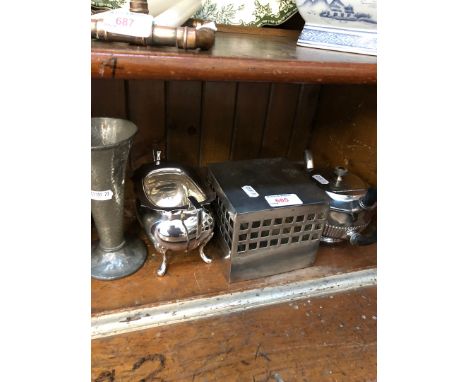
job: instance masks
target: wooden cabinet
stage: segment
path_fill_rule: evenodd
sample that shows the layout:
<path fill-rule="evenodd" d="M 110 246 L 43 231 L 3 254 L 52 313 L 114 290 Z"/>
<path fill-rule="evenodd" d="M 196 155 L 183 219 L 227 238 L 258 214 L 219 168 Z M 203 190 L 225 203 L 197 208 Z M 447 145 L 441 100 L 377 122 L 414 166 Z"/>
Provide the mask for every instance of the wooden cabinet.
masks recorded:
<path fill-rule="evenodd" d="M 92 381 L 268 381 L 353 381 L 376 380 L 376 296 L 375 291 L 376 245 L 364 247 L 320 247 L 316 264 L 307 269 L 253 281 L 229 284 L 226 277 L 227 268 L 214 239 L 206 249 L 215 260 L 211 265 L 203 264 L 195 254 L 182 255 L 175 259 L 164 279 L 153 275 L 160 260 L 135 222 L 131 181 L 127 185 L 126 229 L 139 234 L 148 245 L 149 255 L 145 266 L 134 275 L 111 282 L 92 280 L 93 350 Z M 215 48 L 208 52 L 185 52 L 170 48 L 133 47 L 123 44 L 92 42 L 92 116 L 125 118 L 134 121 L 139 128 L 129 160 L 129 172 L 152 159 L 152 149 L 162 149 L 167 159 L 195 166 L 227 160 L 282 156 L 301 162 L 305 148 L 312 149 L 317 167 L 344 165 L 370 183 L 376 186 L 376 61 L 373 57 L 296 47 L 297 31 L 230 27 L 217 33 Z M 200 315 L 159 324 L 155 315 L 157 309 L 176 303 L 194 301 L 210 303 L 211 298 L 222 298 L 239 292 L 240 308 L 232 310 L 228 307 L 211 316 Z M 248 303 L 247 292 L 287 286 L 303 285 L 312 285 L 309 294 L 293 296 L 291 301 L 272 300 L 265 306 Z M 337 292 L 327 289 L 320 294 L 320 285 L 337 281 Z"/>

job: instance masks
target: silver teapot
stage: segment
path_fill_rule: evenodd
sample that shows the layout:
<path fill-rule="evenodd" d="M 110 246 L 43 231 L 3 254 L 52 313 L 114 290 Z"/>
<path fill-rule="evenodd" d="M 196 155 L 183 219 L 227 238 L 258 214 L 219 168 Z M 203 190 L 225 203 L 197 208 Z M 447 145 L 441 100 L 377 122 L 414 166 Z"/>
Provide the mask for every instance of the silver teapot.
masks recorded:
<path fill-rule="evenodd" d="M 158 252 L 163 255 L 163 260 L 157 272 L 157 276 L 164 276 L 168 266 L 168 252 L 190 251 L 198 247 L 200 256 L 205 263 L 212 263 L 211 259 L 204 254 L 204 247 L 213 236 L 214 220 L 207 208 L 214 196 L 211 192 L 204 191 L 191 169 L 175 164 L 168 163 L 160 164 L 160 152 L 158 152 L 157 160 L 153 163 L 142 166 L 135 173 L 133 178 L 135 185 L 137 218 Z"/>
<path fill-rule="evenodd" d="M 313 163 L 311 151 L 305 150 L 305 161 L 306 169 L 315 183 L 323 189 L 328 196 L 330 207 L 326 223 L 322 234 L 321 241 L 327 243 L 336 243 L 349 240 L 352 245 L 367 245 L 376 242 L 378 233 L 374 230 L 368 234 L 363 233 L 369 225 L 375 214 L 377 202 L 377 192 L 376 188 L 370 187 L 360 178 L 356 175 L 351 173 L 344 167 L 338 166 L 333 169 L 315 169 Z"/>

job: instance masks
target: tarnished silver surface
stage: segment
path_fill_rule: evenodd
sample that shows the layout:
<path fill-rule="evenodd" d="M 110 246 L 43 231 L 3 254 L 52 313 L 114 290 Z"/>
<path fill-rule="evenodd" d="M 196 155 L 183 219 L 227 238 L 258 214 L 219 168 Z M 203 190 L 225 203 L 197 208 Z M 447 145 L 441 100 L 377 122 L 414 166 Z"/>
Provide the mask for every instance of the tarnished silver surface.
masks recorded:
<path fill-rule="evenodd" d="M 104 280 L 115 280 L 129 275 L 137 271 L 143 264 L 146 258 L 146 248 L 143 242 L 139 239 L 135 237 L 130 237 L 125 240 L 121 248 L 107 251 L 100 247 L 97 242 L 92 244 L 92 256 L 91 260 L 92 266 L 92 276 L 97 279 Z"/>
<path fill-rule="evenodd" d="M 353 244 L 357 243 L 356 236 L 367 228 L 373 217 L 376 209 L 376 204 L 369 206 L 363 205 L 363 200 L 368 192 L 369 186 L 360 178 L 356 175 L 348 172 L 347 168 L 341 167 L 336 167 L 333 169 L 328 169 L 318 170 L 313 168 L 312 154 L 309 150 L 305 150 L 305 165 L 307 170 L 318 185 L 325 190 L 330 202 L 330 208 L 322 235 L 320 240 L 325 243 L 337 243 L 343 241 L 348 240 Z"/>
<path fill-rule="evenodd" d="M 187 252 L 198 247 L 200 256 L 204 262 L 209 263 L 213 261 L 204 254 L 204 247 L 213 235 L 214 221 L 211 214 L 201 205 L 206 201 L 207 197 L 203 190 L 197 184 L 182 168 L 174 166 L 165 167 L 155 164 L 153 169 L 149 168 L 146 173 L 140 174 L 141 178 L 136 181 L 137 193 L 141 196 L 137 201 L 137 216 L 146 233 L 159 253 L 163 254 L 163 260 L 157 272 L 157 276 L 164 276 L 167 270 L 169 259 L 169 252 Z"/>
<path fill-rule="evenodd" d="M 127 240 L 124 236 L 123 227 L 124 191 L 126 165 L 133 137 L 137 131 L 136 125 L 127 120 L 108 118 L 91 118 L 91 186 L 93 194 L 106 193 L 110 196 L 102 200 L 93 196 L 91 202 L 92 214 L 99 237 L 99 243 L 92 244 L 92 277 L 105 280 L 120 278 L 133 273 L 142 266 L 146 258 L 146 249 L 142 242 L 138 243 L 138 239 Z"/>

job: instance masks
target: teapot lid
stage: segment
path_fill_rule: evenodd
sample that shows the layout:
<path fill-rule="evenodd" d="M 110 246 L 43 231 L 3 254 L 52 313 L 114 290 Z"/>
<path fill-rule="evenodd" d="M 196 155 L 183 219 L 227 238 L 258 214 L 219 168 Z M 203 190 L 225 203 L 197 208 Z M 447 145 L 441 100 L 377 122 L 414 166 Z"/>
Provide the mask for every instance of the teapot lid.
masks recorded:
<path fill-rule="evenodd" d="M 333 169 L 317 170 L 313 171 L 311 175 L 314 180 L 318 183 L 321 188 L 330 193 L 334 193 L 342 195 L 354 195 L 352 196 L 363 195 L 366 193 L 369 186 L 361 178 L 354 174 L 349 172 L 346 167 L 338 166 Z"/>

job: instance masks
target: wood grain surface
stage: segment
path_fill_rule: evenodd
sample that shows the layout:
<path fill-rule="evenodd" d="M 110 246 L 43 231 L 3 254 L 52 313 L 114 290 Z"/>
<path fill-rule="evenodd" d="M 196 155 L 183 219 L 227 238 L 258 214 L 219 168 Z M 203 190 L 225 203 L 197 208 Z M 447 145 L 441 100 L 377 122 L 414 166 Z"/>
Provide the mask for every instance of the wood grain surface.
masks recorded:
<path fill-rule="evenodd" d="M 316 168 L 342 166 L 346 167 L 372 185 L 377 185 L 377 90 L 376 86 L 363 85 L 359 86 L 347 85 L 337 86 L 336 85 L 322 86 L 315 120 L 311 130 L 311 137 L 309 145 L 313 152 Z"/>
<path fill-rule="evenodd" d="M 204 166 L 210 163 L 222 162 L 230 157 L 230 152 L 236 109 L 237 87 L 237 83 L 233 82 L 214 82 L 206 81 L 203 91 L 202 126 L 202 132 L 200 151 L 200 165 Z"/>
<path fill-rule="evenodd" d="M 344 165 L 374 186 L 377 181 L 377 87 L 370 85 L 327 85 L 214 82 L 188 82 L 149 80 L 94 80 L 92 82 L 92 116 L 124 118 L 132 120 L 139 127 L 130 156 L 133 169 L 143 163 L 151 161 L 153 148 L 162 149 L 167 160 L 184 160 L 188 165 L 197 166 L 218 161 L 284 156 L 292 160 L 302 161 L 304 149 L 308 147 L 312 149 L 317 167 Z"/>
<path fill-rule="evenodd" d="M 184 51 L 168 47 L 139 47 L 126 44 L 93 41 L 91 54 L 92 86 L 92 116 L 126 118 L 135 122 L 140 129 L 133 146 L 130 163 L 132 168 L 150 160 L 153 147 L 162 148 L 168 159 L 196 166 L 218 161 L 284 155 L 291 159 L 302 160 L 304 147 L 313 148 L 317 166 L 344 164 L 372 184 L 376 184 L 376 86 L 328 85 L 331 84 L 376 84 L 377 66 L 375 57 L 300 47 L 296 46 L 298 31 L 282 31 L 275 29 L 230 27 L 217 33 L 215 47 L 209 51 Z M 251 310 L 221 317 L 165 326 L 92 341 L 92 382 L 206 381 L 296 381 L 353 382 L 376 381 L 376 287 Z M 195 252 L 175 254 L 165 277 L 159 278 L 154 275 L 161 259 L 135 222 L 131 182 L 126 183 L 126 232 L 140 236 L 146 243 L 149 255 L 145 265 L 132 276 L 110 282 L 92 280 L 92 312 L 94 316 L 124 309 L 155 305 L 176 300 L 209 296 L 265 286 L 279 285 L 375 267 L 377 247 L 321 246 L 315 264 L 309 268 L 270 277 L 230 284 L 227 277 L 228 269 L 215 240 L 208 245 L 206 251 L 215 261 L 211 264 L 204 264 Z"/>
<path fill-rule="evenodd" d="M 296 84 L 273 84 L 271 90 L 268 108 L 268 114 L 266 118 L 263 134 L 262 145 L 259 156 L 267 158 L 277 156 L 286 157 L 288 153 L 288 145 L 284 143 L 290 142 L 290 137 L 293 129 L 297 110 L 297 105 L 300 92 L 300 85 Z"/>
<path fill-rule="evenodd" d="M 343 273 L 376 267 L 376 245 L 361 247 L 353 247 L 348 245 L 328 246 L 321 246 L 318 252 L 317 259 L 313 266 L 295 271 L 258 279 L 233 283 L 229 283 L 228 278 L 229 267 L 228 261 L 223 260 L 217 240 L 213 239 L 206 248 L 206 254 L 214 259 L 213 263 L 205 264 L 199 257 L 195 250 L 187 254 L 182 252 L 173 254 L 167 273 L 164 277 L 156 277 L 155 272 L 161 262 L 161 255 L 157 253 L 135 221 L 126 227 L 126 231 L 140 236 L 147 246 L 148 252 L 148 257 L 143 267 L 134 274 L 119 280 L 110 281 L 104 281 L 92 279 L 91 289 L 92 293 L 91 300 L 92 314 L 97 315 L 132 308 L 156 305 L 167 302 L 190 298 L 194 298 L 275 285 L 281 285 L 296 281 L 307 280 Z"/>
<path fill-rule="evenodd" d="M 153 160 L 153 150 L 159 150 L 166 152 L 166 135 L 165 124 L 166 118 L 165 89 L 165 85 L 164 81 L 151 80 L 128 80 L 127 85 L 126 103 L 128 110 L 128 119 L 134 122 L 137 126 L 139 130 L 134 139 L 130 158 L 132 169 L 144 164 Z"/>
<path fill-rule="evenodd" d="M 261 83 L 239 83 L 238 90 L 233 139 L 231 143 L 231 152 L 230 159 L 236 160 L 257 158 L 261 150 L 263 137 L 263 133 L 268 112 L 269 99 L 272 85 Z"/>
<path fill-rule="evenodd" d="M 177 162 L 188 165 L 198 165 L 199 161 L 200 129 L 202 86 L 202 82 L 198 81 L 174 81 L 167 83 L 166 98 L 166 103 L 167 117 L 166 121 L 167 129 L 167 157 Z"/>
<path fill-rule="evenodd" d="M 91 87 L 91 116 L 94 117 L 127 118 L 126 100 L 125 81 L 123 80 L 92 80 Z"/>
<path fill-rule="evenodd" d="M 297 99 L 296 113 L 293 126 L 291 132 L 288 148 L 287 157 L 291 160 L 304 160 L 304 151 L 310 142 L 312 125 L 316 116 L 316 110 L 319 96 L 322 86 L 318 85 L 312 85 L 302 84 L 301 88 L 298 100 Z"/>
<path fill-rule="evenodd" d="M 204 166 L 209 163 L 220 162 L 231 159 L 237 160 L 261 157 L 275 157 L 284 156 L 296 160 L 301 160 L 310 138 L 320 87 L 319 85 L 291 84 L 245 83 L 203 81 L 117 80 L 93 79 L 92 84 L 92 116 L 104 116 L 129 119 L 137 125 L 139 131 L 135 136 L 130 156 L 130 168 L 134 169 L 153 160 L 153 150 L 157 149 L 163 152 L 162 158 L 171 161 L 181 161 L 192 166 Z"/>
<path fill-rule="evenodd" d="M 217 32 L 214 47 L 208 51 L 185 51 L 172 47 L 146 47 L 129 45 L 125 43 L 112 43 L 92 40 L 91 69 L 93 78 L 146 79 L 234 81 L 296 82 L 315 83 L 376 83 L 377 72 L 376 57 L 370 56 L 301 47 L 295 45 L 300 31 L 281 31 L 271 28 L 260 28 L 256 34 L 252 31 L 243 34 L 243 27 L 232 27 L 229 32 Z"/>
<path fill-rule="evenodd" d="M 92 341 L 92 382 L 213 381 L 265 382 L 269 381 L 298 382 L 359 382 L 376 381 L 376 330 L 377 324 L 376 301 L 376 287 L 370 287 L 312 299 L 307 299 L 250 310 L 221 317 L 165 326 Z"/>
<path fill-rule="evenodd" d="M 93 114 L 98 115 L 127 116 L 140 127 L 131 152 L 131 168 L 152 160 L 151 150 L 155 146 L 166 150 L 168 160 L 182 161 L 194 166 L 206 163 L 231 159 L 258 158 L 264 148 L 268 148 L 268 155 L 281 156 L 286 149 L 290 158 L 302 161 L 304 148 L 312 144 L 317 165 L 340 164 L 346 159 L 350 169 L 372 183 L 376 179 L 375 140 L 375 86 L 290 85 L 286 84 L 212 82 L 187 82 L 148 80 L 93 80 Z M 376 263 L 376 247 L 320 247 L 316 264 L 308 269 L 245 284 L 228 284 L 227 279 L 227 267 L 220 260 L 220 252 L 213 241 L 207 248 L 207 252 L 218 260 L 210 265 L 204 264 L 195 253 L 174 255 L 166 277 L 158 278 L 153 275 L 161 259 L 144 236 L 136 223 L 131 180 L 127 178 L 125 212 L 128 231 L 140 235 L 147 242 L 149 255 L 144 267 L 132 276 L 111 282 L 92 280 L 92 314 L 99 314 L 104 312 L 235 290 L 252 286 L 267 285 L 280 281 L 285 282 L 374 267 Z M 266 135 L 275 132 L 283 138 L 283 143 Z M 318 112 L 320 117 L 313 123 Z"/>

